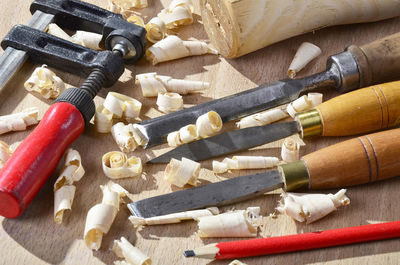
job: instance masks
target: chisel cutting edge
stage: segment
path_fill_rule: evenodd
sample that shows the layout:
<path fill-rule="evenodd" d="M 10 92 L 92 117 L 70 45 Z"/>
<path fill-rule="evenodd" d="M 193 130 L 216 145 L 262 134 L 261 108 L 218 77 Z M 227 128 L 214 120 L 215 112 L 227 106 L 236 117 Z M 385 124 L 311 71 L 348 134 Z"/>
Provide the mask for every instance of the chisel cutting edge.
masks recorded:
<path fill-rule="evenodd" d="M 400 122 L 400 81 L 373 86 L 347 93 L 334 98 L 325 102 L 311 110 L 298 114 L 295 121 L 248 128 L 232 131 L 186 144 L 180 146 L 160 156 L 148 161 L 148 163 L 168 163 L 172 157 L 178 159 L 182 157 L 198 161 L 203 160 L 244 150 L 281 139 L 287 137 L 296 133 L 300 133 L 303 137 L 314 136 L 343 136 L 360 134 L 395 126 Z"/>
<path fill-rule="evenodd" d="M 224 205 L 248 199 L 276 189 L 282 187 L 288 191 L 304 188 L 317 189 L 335 188 L 363 184 L 398 176 L 400 171 L 400 128 L 386 131 L 355 138 L 327 147 L 307 155 L 299 161 L 281 165 L 278 169 L 258 174 L 237 177 L 227 180 L 145 199 L 131 203 L 127 206 L 134 215 L 145 218 L 212 206 Z"/>
<path fill-rule="evenodd" d="M 196 121 L 199 116 L 214 109 L 221 117 L 223 122 L 233 120 L 287 103 L 297 98 L 301 92 L 318 88 L 323 89 L 333 88 L 341 92 L 346 92 L 375 84 L 397 80 L 400 76 L 400 32 L 361 47 L 351 45 L 346 51 L 328 58 L 326 71 L 305 78 L 293 80 L 287 79 L 254 88 L 234 95 L 211 101 L 173 113 L 165 115 L 133 125 L 137 132 L 142 136 L 146 148 L 164 143 L 168 134 Z"/>

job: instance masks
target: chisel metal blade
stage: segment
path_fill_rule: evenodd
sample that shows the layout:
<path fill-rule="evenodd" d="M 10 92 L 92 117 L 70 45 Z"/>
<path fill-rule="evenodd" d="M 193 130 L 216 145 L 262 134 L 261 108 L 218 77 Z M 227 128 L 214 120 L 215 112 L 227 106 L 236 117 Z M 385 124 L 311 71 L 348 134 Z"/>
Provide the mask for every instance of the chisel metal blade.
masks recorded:
<path fill-rule="evenodd" d="M 183 190 L 141 200 L 128 204 L 128 207 L 132 214 L 138 217 L 146 218 L 163 215 L 211 206 L 219 206 L 233 203 L 249 199 L 270 191 L 284 187 L 284 182 L 282 177 L 278 170 L 272 171 L 268 171 L 258 174 L 242 176 L 219 182 L 208 184 L 194 188 Z"/>
<path fill-rule="evenodd" d="M 291 122 L 279 123 L 236 130 L 228 132 L 182 145 L 166 153 L 147 162 L 148 163 L 168 163 L 171 158 L 180 159 L 184 157 L 192 160 L 199 161 L 244 150 L 281 139 L 292 135 L 296 133 L 300 132 L 300 127 L 297 122 L 293 121 Z"/>

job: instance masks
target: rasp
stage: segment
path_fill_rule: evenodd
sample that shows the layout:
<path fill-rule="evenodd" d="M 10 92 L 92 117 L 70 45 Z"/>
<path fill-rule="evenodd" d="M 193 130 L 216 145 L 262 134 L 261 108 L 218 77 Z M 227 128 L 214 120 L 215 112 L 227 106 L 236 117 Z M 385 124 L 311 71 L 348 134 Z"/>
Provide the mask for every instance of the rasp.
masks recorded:
<path fill-rule="evenodd" d="M 133 125 L 139 135 L 141 135 L 146 148 L 164 143 L 168 133 L 179 130 L 183 126 L 194 123 L 199 116 L 214 109 L 221 117 L 223 122 L 233 120 L 287 103 L 297 98 L 301 92 L 319 88 L 327 89 L 334 88 L 341 92 L 345 92 L 375 84 L 397 80 L 400 76 L 400 32 L 361 47 L 352 45 L 343 52 L 329 57 L 327 61 L 327 70 L 305 78 L 293 80 L 287 79 L 260 86 L 234 95 L 211 101 L 180 111 L 144 121 Z"/>
<path fill-rule="evenodd" d="M 400 123 L 400 81 L 399 81 L 364 88 L 341 95 L 325 102 L 313 109 L 297 115 L 295 121 L 289 122 L 279 123 L 236 130 L 182 145 L 160 156 L 148 161 L 148 163 L 168 163 L 171 158 L 181 159 L 183 157 L 197 161 L 203 160 L 244 150 L 281 139 L 287 137 L 296 133 L 300 133 L 303 137 L 316 136 L 343 136 L 361 134 L 395 126 Z"/>
<path fill-rule="evenodd" d="M 145 199 L 130 203 L 127 208 L 136 216 L 145 218 L 212 206 L 224 205 L 252 198 L 263 193 L 282 187 L 287 191 L 303 188 L 318 189 L 336 188 L 356 185 L 373 182 L 393 177 L 398 176 L 400 171 L 400 129 L 394 129 L 355 138 L 327 147 L 304 156 L 301 161 L 280 165 L 277 170 L 268 171 L 264 173 L 237 177 L 223 181 Z"/>

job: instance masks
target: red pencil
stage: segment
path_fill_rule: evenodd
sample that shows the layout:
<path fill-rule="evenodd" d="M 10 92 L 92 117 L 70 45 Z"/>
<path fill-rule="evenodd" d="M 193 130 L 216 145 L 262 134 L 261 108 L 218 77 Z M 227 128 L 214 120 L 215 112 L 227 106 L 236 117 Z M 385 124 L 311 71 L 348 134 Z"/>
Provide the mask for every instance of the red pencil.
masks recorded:
<path fill-rule="evenodd" d="M 217 243 L 204 246 L 197 249 L 184 251 L 184 257 L 195 257 L 213 259 L 230 259 L 253 256 L 257 256 L 297 251 L 314 249 L 344 245 L 400 237 L 400 221 L 359 226 L 308 233 L 277 237 L 255 239 Z"/>

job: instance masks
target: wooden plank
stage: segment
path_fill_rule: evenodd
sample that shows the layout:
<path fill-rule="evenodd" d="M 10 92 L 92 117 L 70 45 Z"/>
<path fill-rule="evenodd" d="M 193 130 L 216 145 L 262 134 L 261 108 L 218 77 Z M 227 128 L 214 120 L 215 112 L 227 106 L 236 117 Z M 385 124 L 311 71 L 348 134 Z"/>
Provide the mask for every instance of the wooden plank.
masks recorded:
<path fill-rule="evenodd" d="M 130 213 L 123 205 L 109 233 L 104 236 L 100 251 L 91 251 L 86 248 L 82 239 L 86 215 L 90 208 L 101 201 L 100 185 L 105 184 L 108 180 L 101 170 L 101 157 L 104 153 L 118 149 L 110 135 L 98 135 L 91 125 L 86 131 L 72 146 L 81 153 L 86 174 L 78 184 L 72 212 L 67 214 L 62 225 L 56 225 L 53 220 L 53 194 L 52 187 L 59 169 L 53 175 L 22 216 L 16 219 L 6 219 L 0 216 L 0 246 L 1 264 L 112 264 L 117 258 L 110 250 L 113 240 L 123 236 L 152 257 L 154 264 L 209 264 L 206 260 L 183 258 L 182 251 L 229 239 L 199 239 L 196 234 L 197 226 L 195 222 L 144 228 L 136 231 L 127 219 Z M 141 118 L 145 119 L 158 114 L 155 108 L 155 99 L 144 99 L 134 84 L 134 74 L 155 71 L 160 74 L 193 80 L 203 80 L 211 83 L 212 89 L 201 95 L 184 96 L 184 100 L 189 106 L 245 90 L 260 84 L 284 78 L 289 64 L 298 46 L 304 41 L 313 42 L 322 48 L 323 54 L 302 72 L 301 77 L 324 69 L 327 56 L 340 52 L 350 44 L 363 44 L 398 31 L 400 18 L 375 23 L 329 28 L 287 40 L 234 60 L 229 60 L 211 55 L 183 59 L 154 66 L 143 60 L 136 65 L 128 66 L 120 81 L 110 89 L 135 97 L 143 102 L 144 108 Z M 347 195 L 351 198 L 351 205 L 343 208 L 322 220 L 310 225 L 300 224 L 285 216 L 279 215 L 277 219 L 267 217 L 275 208 L 280 195 L 272 194 L 253 200 L 233 205 L 237 209 L 259 205 L 264 216 L 260 236 L 267 237 L 360 225 L 378 221 L 391 221 L 399 219 L 400 206 L 396 201 L 400 184 L 400 179 L 393 179 L 384 182 L 350 188 Z M 389 241 L 272 256 L 243 259 L 249 265 L 264 264 L 397 264 L 400 259 L 400 240 Z M 25 107 L 38 106 L 42 115 L 52 102 L 26 92 L 22 85 L 35 66 L 28 62 L 10 83 L 1 98 L 3 102 L 0 108 L 1 115 L 19 111 Z M 163 180 L 164 165 L 144 166 L 146 180 L 141 178 L 116 181 L 134 194 L 135 200 L 176 190 Z M 2 0 L 0 12 L 0 38 L 4 37 L 13 24 L 26 24 L 30 17 L 28 1 Z M 178 31 L 183 38 L 193 36 L 199 39 L 207 38 L 201 24 L 199 15 L 195 15 L 195 24 Z M 305 154 L 349 137 L 323 139 L 317 138 L 306 141 L 307 145 L 301 152 Z M 210 172 L 211 160 L 203 163 L 200 178 L 202 183 L 221 180 Z M 170 1 L 150 1 L 150 7 L 144 11 L 147 21 Z M 166 145 L 145 151 L 140 150 L 133 153 L 145 160 L 167 150 Z M 23 140 L 31 130 L 1 135 L 0 139 L 9 143 Z M 72 86 L 78 86 L 84 79 L 72 75 L 56 71 L 59 76 Z M 279 150 L 267 150 L 260 148 L 242 154 L 279 155 Z M 252 171 L 243 171 L 224 175 L 223 178 L 246 174 Z M 95 100 L 97 104 L 102 102 L 106 94 L 104 89 Z M 106 0 L 90 1 L 106 8 Z M 328 98 L 338 94 L 328 90 L 324 96 Z M 226 260 L 210 264 L 228 264 Z M 232 206 L 222 208 L 228 210 Z"/>

